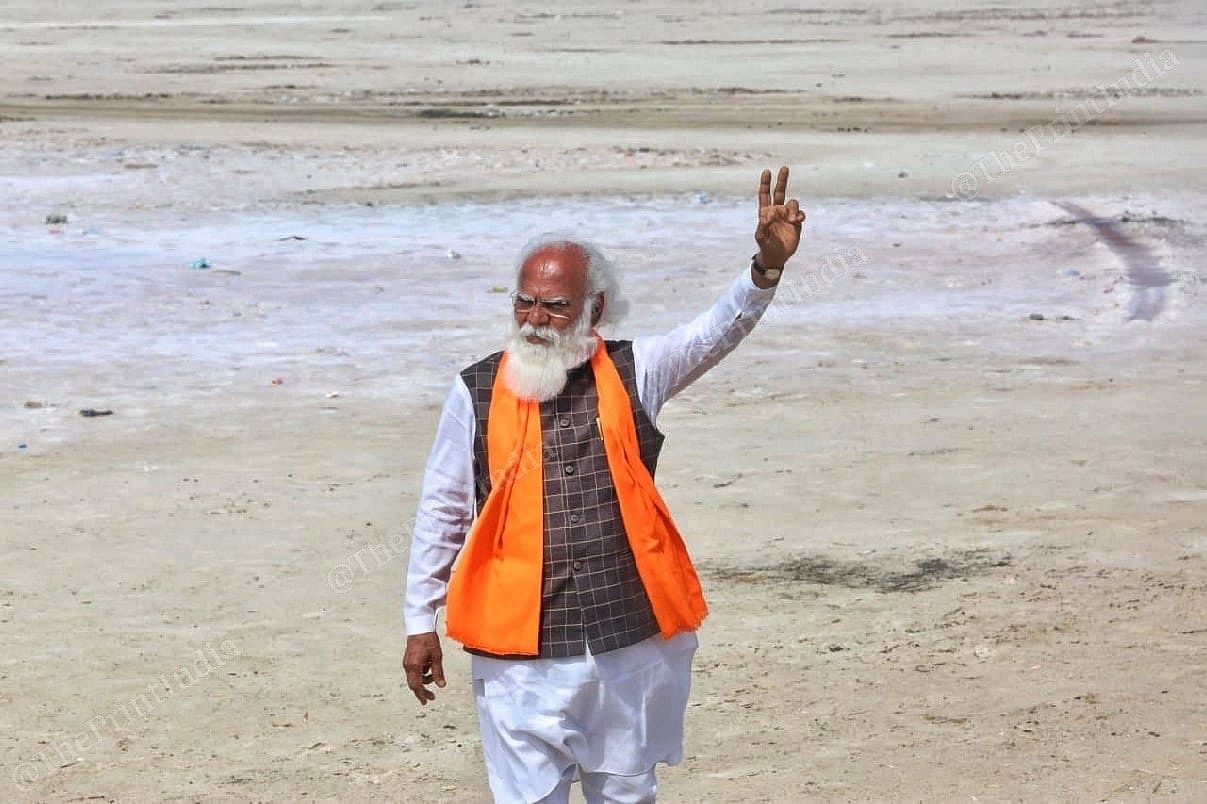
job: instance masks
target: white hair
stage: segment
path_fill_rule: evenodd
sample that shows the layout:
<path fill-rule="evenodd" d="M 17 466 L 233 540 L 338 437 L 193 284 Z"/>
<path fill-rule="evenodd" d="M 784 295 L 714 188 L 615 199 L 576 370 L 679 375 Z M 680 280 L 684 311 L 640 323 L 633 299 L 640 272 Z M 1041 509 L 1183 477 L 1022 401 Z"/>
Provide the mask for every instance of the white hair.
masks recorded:
<path fill-rule="evenodd" d="M 615 265 L 591 242 L 559 233 L 546 233 L 529 241 L 521 250 L 516 266 L 518 283 L 519 272 L 528 258 L 541 249 L 553 246 L 580 248 L 587 256 L 588 294 L 593 299 L 596 294 L 603 293 L 605 302 L 602 316 L 597 326 L 601 327 L 618 322 L 628 313 L 629 303 L 622 295 Z M 591 314 L 585 309 L 584 314 Z"/>

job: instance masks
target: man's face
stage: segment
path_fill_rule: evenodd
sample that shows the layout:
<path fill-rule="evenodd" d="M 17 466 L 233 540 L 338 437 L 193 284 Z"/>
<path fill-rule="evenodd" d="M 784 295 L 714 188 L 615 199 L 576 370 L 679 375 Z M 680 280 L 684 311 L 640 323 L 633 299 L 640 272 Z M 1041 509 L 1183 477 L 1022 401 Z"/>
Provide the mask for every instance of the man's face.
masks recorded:
<path fill-rule="evenodd" d="M 542 248 L 528 257 L 521 267 L 514 299 L 514 321 L 506 350 L 509 356 L 504 372 L 504 380 L 519 398 L 544 402 L 561 393 L 568 379 L 568 372 L 590 359 L 598 347 L 599 341 L 592 328 L 599 321 L 603 302 L 602 296 L 598 296 L 593 310 L 588 295 L 587 254 L 578 246 L 554 245 Z"/>
<path fill-rule="evenodd" d="M 520 269 L 514 314 L 517 326 L 531 324 L 535 327 L 550 327 L 560 332 L 572 331 L 581 316 L 592 314 L 587 308 L 588 281 L 587 272 L 587 256 L 581 249 L 571 246 L 551 246 L 539 250 L 528 257 Z M 524 338 L 534 345 L 546 345 L 546 339 L 531 333 Z"/>

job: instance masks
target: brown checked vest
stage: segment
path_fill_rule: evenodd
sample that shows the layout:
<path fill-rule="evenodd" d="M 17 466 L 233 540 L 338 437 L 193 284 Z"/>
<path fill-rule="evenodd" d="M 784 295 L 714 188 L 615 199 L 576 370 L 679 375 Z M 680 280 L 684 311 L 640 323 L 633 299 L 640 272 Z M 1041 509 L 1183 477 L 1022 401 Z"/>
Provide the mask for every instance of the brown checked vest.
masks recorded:
<path fill-rule="evenodd" d="M 546 658 L 582 655 L 588 646 L 593 655 L 631 645 L 660 632 L 629 546 L 598 426 L 598 403 L 592 367 L 587 363 L 569 372 L 567 383 L 560 395 L 540 405 L 543 452 L 544 531 L 539 657 Z M 486 430 L 493 385 L 502 355 L 499 351 L 460 372 L 471 396 L 476 423 L 473 445 L 473 465 L 477 511 L 481 510 L 491 490 L 486 447 Z M 639 402 L 631 341 L 604 341 L 632 404 L 642 461 L 653 476 L 663 440 Z"/>

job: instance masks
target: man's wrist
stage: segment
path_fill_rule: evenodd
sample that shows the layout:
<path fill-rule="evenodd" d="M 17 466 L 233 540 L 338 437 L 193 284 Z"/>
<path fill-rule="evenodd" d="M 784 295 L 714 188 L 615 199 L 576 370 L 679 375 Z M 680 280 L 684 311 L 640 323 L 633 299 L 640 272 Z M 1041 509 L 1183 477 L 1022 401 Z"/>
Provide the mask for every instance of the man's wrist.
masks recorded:
<path fill-rule="evenodd" d="M 776 285 L 782 274 L 783 266 L 773 266 L 765 264 L 760 254 L 756 253 L 751 260 L 751 269 L 752 279 L 757 287 L 767 289 Z"/>
<path fill-rule="evenodd" d="M 760 272 L 768 270 L 783 270 L 784 266 L 784 261 L 775 262 L 767 260 L 761 252 L 757 252 L 752 258 L 753 266 L 755 270 Z"/>

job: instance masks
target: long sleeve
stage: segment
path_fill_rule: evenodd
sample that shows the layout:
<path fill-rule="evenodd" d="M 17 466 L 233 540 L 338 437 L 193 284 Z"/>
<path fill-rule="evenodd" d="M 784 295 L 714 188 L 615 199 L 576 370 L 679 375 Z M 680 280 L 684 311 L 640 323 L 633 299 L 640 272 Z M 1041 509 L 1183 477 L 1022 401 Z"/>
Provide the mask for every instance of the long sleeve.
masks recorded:
<path fill-rule="evenodd" d="M 473 518 L 474 506 L 472 455 L 474 420 L 469 392 L 461 378 L 457 377 L 445 401 L 432 449 L 426 464 L 421 495 L 412 534 L 404 610 L 407 635 L 436 630 L 437 611 L 444 603 L 452 566 L 464 542 Z"/>
<path fill-rule="evenodd" d="M 718 363 L 750 333 L 773 299 L 776 288 L 760 289 L 755 285 L 748 269 L 734 280 L 710 309 L 664 335 L 640 337 L 633 339 L 636 379 L 641 403 L 654 423 L 663 404 Z"/>

